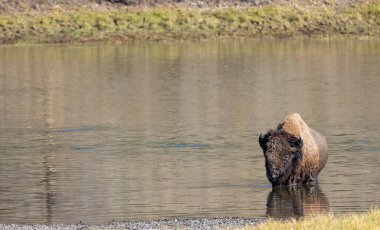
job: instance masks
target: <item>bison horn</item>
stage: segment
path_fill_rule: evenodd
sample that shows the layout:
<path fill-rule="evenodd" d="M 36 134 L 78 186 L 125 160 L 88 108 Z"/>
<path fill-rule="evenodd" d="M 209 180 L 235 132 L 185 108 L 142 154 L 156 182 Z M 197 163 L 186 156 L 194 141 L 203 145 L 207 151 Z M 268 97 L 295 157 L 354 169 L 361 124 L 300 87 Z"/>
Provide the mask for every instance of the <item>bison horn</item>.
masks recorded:
<path fill-rule="evenodd" d="M 259 137 L 259 143 L 261 148 L 264 149 L 265 141 L 262 135 L 262 132 Z"/>
<path fill-rule="evenodd" d="M 302 138 L 300 137 L 302 136 L 299 136 L 298 141 L 298 143 L 297 143 L 300 149 L 302 148 L 304 143 Z"/>

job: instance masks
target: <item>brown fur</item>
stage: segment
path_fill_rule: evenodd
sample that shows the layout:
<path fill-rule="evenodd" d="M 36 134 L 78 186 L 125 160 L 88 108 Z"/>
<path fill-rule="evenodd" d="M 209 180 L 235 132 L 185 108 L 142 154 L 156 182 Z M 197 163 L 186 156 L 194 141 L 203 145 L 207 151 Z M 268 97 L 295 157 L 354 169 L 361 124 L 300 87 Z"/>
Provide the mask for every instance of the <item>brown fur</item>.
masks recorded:
<path fill-rule="evenodd" d="M 295 113 L 289 115 L 280 123 L 275 131 L 271 130 L 259 139 L 260 145 L 263 149 L 266 161 L 267 176 L 274 186 L 279 185 L 286 185 L 300 183 L 312 183 L 317 181 L 319 173 L 326 164 L 328 157 L 326 140 L 322 135 L 308 126 L 303 120 L 299 114 Z M 295 138 L 302 140 L 303 145 L 292 144 Z M 293 161 L 290 165 L 289 158 Z"/>

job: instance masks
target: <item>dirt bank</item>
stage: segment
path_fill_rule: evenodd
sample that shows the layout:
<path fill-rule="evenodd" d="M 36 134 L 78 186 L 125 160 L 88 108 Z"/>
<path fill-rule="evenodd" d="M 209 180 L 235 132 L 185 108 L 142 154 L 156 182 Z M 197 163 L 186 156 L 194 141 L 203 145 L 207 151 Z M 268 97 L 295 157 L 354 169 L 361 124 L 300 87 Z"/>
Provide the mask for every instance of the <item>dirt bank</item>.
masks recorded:
<path fill-rule="evenodd" d="M 0 12 L 18 12 L 28 10 L 40 10 L 38 11 L 50 10 L 58 6 L 65 9 L 82 8 L 86 8 L 96 10 L 113 10 L 125 7 L 158 7 L 160 6 L 205 8 L 206 7 L 257 7 L 270 4 L 283 5 L 289 5 L 305 7 L 326 6 L 330 7 L 333 6 L 340 6 L 367 3 L 375 3 L 377 0 L 49 0 L 45 1 L 25 0 L 0 0 Z"/>
<path fill-rule="evenodd" d="M 38 4 L 30 0 L 11 1 L 1 0 L 0 9 L 0 43 L 60 43 L 83 42 L 128 42 L 138 40 L 151 40 L 155 41 L 170 40 L 191 40 L 233 38 L 260 38 L 267 37 L 286 38 L 302 36 L 355 36 L 380 37 L 380 2 L 376 1 L 366 2 L 359 0 L 327 0 L 323 1 L 301 0 L 286 1 L 282 0 L 263 0 L 242 2 L 229 0 L 223 1 L 187 1 L 146 4 L 142 1 L 138 4 L 114 3 L 106 1 L 76 0 L 78 1 L 62 0 L 38 1 L 43 3 Z"/>

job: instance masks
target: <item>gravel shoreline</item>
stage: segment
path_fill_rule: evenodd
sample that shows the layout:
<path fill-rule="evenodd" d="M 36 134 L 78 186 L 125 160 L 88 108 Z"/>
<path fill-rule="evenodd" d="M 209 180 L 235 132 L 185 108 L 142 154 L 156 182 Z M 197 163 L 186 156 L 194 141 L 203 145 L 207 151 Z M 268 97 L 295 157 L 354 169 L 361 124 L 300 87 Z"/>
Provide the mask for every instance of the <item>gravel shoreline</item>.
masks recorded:
<path fill-rule="evenodd" d="M 78 229 L 85 230 L 106 229 L 104 230 L 113 229 L 160 229 L 204 229 L 208 230 L 215 229 L 220 229 L 241 228 L 247 226 L 252 226 L 264 222 L 267 218 L 248 218 L 228 217 L 226 218 L 201 218 L 197 219 L 189 218 L 168 219 L 155 221 L 135 221 L 111 222 L 106 224 L 98 225 L 92 225 L 80 223 L 79 224 L 61 225 L 56 224 L 52 225 L 38 225 L 4 224 L 0 224 L 0 229 L 3 230 L 15 230 L 13 229 L 22 230 L 67 230 Z"/>

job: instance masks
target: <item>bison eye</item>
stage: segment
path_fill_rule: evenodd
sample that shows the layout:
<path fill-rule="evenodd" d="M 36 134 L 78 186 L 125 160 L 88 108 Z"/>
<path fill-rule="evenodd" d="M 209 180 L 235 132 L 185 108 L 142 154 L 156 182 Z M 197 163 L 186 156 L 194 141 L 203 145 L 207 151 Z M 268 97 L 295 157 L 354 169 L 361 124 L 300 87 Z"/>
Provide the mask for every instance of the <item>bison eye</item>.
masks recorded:
<path fill-rule="evenodd" d="M 285 155 L 283 159 L 285 161 L 289 161 L 289 159 L 293 156 L 287 155 Z"/>

